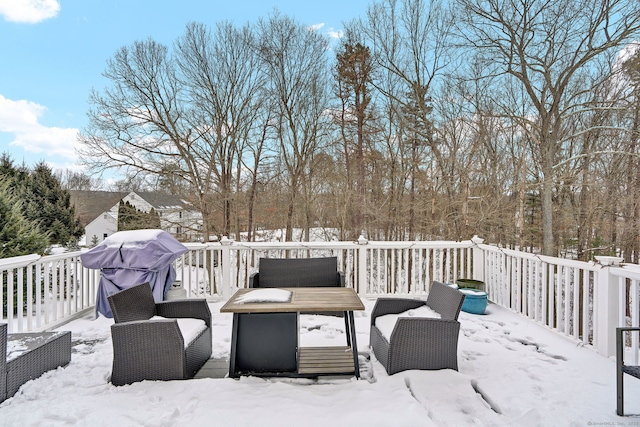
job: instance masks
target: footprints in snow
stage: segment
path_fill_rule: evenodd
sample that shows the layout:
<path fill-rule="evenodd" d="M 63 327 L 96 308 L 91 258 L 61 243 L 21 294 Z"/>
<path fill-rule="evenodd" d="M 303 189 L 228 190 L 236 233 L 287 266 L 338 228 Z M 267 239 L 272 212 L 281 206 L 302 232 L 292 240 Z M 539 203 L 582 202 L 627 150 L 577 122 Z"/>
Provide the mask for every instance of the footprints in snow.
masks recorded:
<path fill-rule="evenodd" d="M 514 336 L 510 330 L 503 329 L 507 325 L 503 322 L 499 321 L 481 319 L 476 321 L 479 329 L 463 328 L 462 332 L 466 338 L 473 342 L 490 344 L 493 343 L 501 343 L 504 348 L 512 351 L 516 351 L 520 350 L 522 346 L 530 347 L 536 352 L 543 356 L 542 360 L 546 362 L 555 364 L 558 361 L 567 361 L 566 357 L 547 352 L 544 348 L 544 344 L 538 343 L 526 338 Z M 464 357 L 468 360 L 473 360 L 478 356 L 482 356 L 482 353 L 475 351 L 464 351 Z"/>

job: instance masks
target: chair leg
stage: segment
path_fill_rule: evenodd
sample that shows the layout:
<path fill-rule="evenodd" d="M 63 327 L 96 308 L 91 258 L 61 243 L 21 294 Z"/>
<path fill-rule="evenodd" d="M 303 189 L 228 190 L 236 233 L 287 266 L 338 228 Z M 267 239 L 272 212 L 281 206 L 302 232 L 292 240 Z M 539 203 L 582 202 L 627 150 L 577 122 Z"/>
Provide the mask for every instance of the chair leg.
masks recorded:
<path fill-rule="evenodd" d="M 617 382 L 617 414 L 620 416 L 624 416 L 624 396 L 623 377 L 623 373 L 618 365 L 617 379 L 616 384 Z"/>
<path fill-rule="evenodd" d="M 624 350 L 623 331 L 618 329 L 616 332 L 616 378 L 617 400 L 617 414 L 620 416 L 624 416 L 624 392 L 623 379 L 624 373 L 622 368 L 624 361 Z"/>

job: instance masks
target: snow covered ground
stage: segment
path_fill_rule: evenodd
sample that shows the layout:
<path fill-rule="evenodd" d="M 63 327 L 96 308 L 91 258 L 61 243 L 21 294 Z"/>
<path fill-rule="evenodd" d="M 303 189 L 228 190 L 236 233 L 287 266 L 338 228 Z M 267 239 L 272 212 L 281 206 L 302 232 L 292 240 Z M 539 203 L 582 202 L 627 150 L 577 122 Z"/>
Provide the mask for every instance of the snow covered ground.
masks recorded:
<path fill-rule="evenodd" d="M 72 331 L 74 346 L 71 363 L 25 384 L 15 396 L 0 405 L 0 426 L 234 426 L 382 426 L 583 426 L 640 424 L 640 381 L 630 377 L 626 381 L 626 412 L 639 415 L 624 418 L 616 416 L 615 359 L 600 357 L 594 350 L 582 347 L 522 317 L 491 304 L 484 316 L 460 313 L 459 371 L 409 371 L 389 376 L 373 356 L 364 366 L 363 380 L 347 379 L 318 380 L 245 378 L 238 379 L 203 379 L 164 382 L 148 381 L 115 388 L 109 383 L 112 355 L 109 326 L 113 321 L 102 317 L 94 320 L 91 316 L 71 322 L 59 329 Z M 322 316 L 301 316 L 301 339 L 303 345 L 344 345 L 344 319 Z M 231 315 L 218 312 L 223 303 L 212 303 L 214 358 L 228 358 L 231 332 Z M 360 351 L 368 351 L 369 317 L 375 300 L 365 300 L 366 312 L 356 313 L 357 337 Z"/>

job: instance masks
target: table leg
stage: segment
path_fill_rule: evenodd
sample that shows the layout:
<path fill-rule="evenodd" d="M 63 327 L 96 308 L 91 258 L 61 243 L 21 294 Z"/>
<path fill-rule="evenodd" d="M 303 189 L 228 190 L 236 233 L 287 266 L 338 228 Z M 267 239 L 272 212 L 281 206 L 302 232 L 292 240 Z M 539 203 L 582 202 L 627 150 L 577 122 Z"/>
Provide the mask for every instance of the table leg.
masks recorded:
<path fill-rule="evenodd" d="M 345 323 L 345 332 L 347 344 L 348 347 L 351 347 L 350 325 L 349 322 L 348 313 L 346 310 L 344 313 L 343 311 Z"/>
<path fill-rule="evenodd" d="M 351 335 L 351 348 L 353 356 L 354 362 L 354 366 L 355 374 L 356 378 L 360 378 L 358 351 L 357 346 L 356 333 L 354 317 L 353 311 L 348 311 L 348 315 L 350 326 L 350 333 L 347 334 L 347 336 Z"/>
<path fill-rule="evenodd" d="M 237 344 L 238 322 L 238 313 L 234 313 L 233 315 L 231 343 L 229 365 L 229 377 L 234 378 L 239 376 L 236 373 L 236 356 Z"/>

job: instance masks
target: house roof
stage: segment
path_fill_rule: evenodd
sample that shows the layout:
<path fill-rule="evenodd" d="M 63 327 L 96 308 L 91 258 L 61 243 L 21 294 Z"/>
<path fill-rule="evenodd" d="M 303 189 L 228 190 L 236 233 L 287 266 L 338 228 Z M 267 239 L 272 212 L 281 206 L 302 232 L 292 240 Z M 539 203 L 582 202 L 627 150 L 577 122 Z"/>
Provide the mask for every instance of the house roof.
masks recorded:
<path fill-rule="evenodd" d="M 80 220 L 83 227 L 85 227 L 95 219 L 104 213 L 109 211 L 128 195 L 134 193 L 139 197 L 151 205 L 156 210 L 160 210 L 180 208 L 186 210 L 194 210 L 193 206 L 179 197 L 165 193 L 157 192 L 141 192 L 137 191 L 131 192 L 88 191 L 81 190 L 69 190 L 70 196 L 70 203 L 75 206 L 76 215 Z"/>
<path fill-rule="evenodd" d="M 147 192 L 135 191 L 134 193 L 151 205 L 157 210 L 160 210 L 176 208 L 181 208 L 187 210 L 194 210 L 193 206 L 179 197 L 170 194 L 158 192 Z"/>
<path fill-rule="evenodd" d="M 69 190 L 70 196 L 70 203 L 75 206 L 76 215 L 79 219 L 83 227 L 87 225 L 103 213 L 109 210 L 128 194 L 127 192 L 90 191 L 78 190 Z"/>

